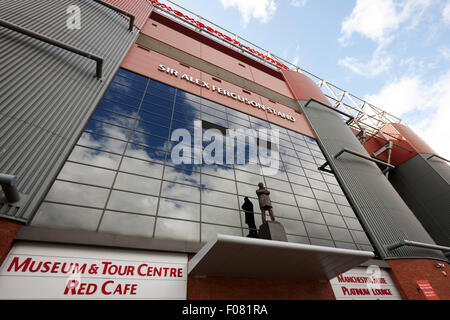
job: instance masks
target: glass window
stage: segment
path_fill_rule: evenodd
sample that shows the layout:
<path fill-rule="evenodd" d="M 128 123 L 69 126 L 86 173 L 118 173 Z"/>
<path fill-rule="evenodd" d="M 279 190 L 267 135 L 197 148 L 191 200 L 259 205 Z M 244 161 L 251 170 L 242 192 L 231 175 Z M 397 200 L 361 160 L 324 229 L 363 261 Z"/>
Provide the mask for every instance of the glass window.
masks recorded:
<path fill-rule="evenodd" d="M 155 215 L 158 201 L 158 197 L 136 194 L 128 192 L 113 190 L 109 199 L 107 207 L 109 209 L 137 213 L 147 215 Z"/>
<path fill-rule="evenodd" d="M 355 218 L 356 217 L 354 211 L 353 213 L 353 209 L 351 207 L 340 205 L 338 205 L 339 212 L 344 216 L 351 217 Z"/>
<path fill-rule="evenodd" d="M 237 184 L 238 194 L 251 198 L 253 198 L 257 199 L 256 190 L 259 188 L 253 184 L 247 184 L 238 182 Z"/>
<path fill-rule="evenodd" d="M 330 226 L 329 229 L 333 239 L 337 241 L 352 242 L 353 242 L 353 240 L 350 234 L 350 233 L 347 229 L 339 228 L 334 227 Z"/>
<path fill-rule="evenodd" d="M 235 236 L 243 236 L 242 229 L 240 228 L 228 227 L 224 226 L 220 226 L 203 223 L 202 225 L 201 232 L 201 241 L 203 242 L 207 242 L 211 240 L 216 238 L 217 234 L 223 234 Z"/>
<path fill-rule="evenodd" d="M 354 240 L 356 243 L 370 245 L 370 242 L 365 233 L 365 232 L 353 230 L 350 230 L 351 235 L 352 235 Z"/>
<path fill-rule="evenodd" d="M 150 147 L 159 149 L 165 151 L 167 150 L 168 143 L 167 139 L 163 139 L 159 137 L 154 136 L 141 133 L 137 132 L 134 132 L 131 138 L 131 140 L 133 143 L 145 145 Z"/>
<path fill-rule="evenodd" d="M 180 90 L 178 90 L 176 99 L 177 101 L 181 99 L 186 99 L 190 100 L 194 102 L 200 103 L 201 98 L 199 96 Z"/>
<path fill-rule="evenodd" d="M 200 175 L 198 172 L 188 171 L 178 167 L 166 166 L 164 170 L 164 175 L 163 179 L 166 180 L 174 182 L 186 184 L 199 186 L 200 184 Z"/>
<path fill-rule="evenodd" d="M 149 134 L 157 136 L 166 139 L 170 138 L 169 137 L 169 129 L 164 127 L 162 127 L 152 123 L 152 124 L 141 121 L 138 121 L 136 124 L 135 130 L 138 131 Z"/>
<path fill-rule="evenodd" d="M 145 101 L 148 103 L 155 104 L 155 105 L 164 107 L 168 109 L 172 109 L 173 105 L 173 99 L 168 100 L 158 96 L 151 94 L 146 94 L 144 98 L 144 102 Z"/>
<path fill-rule="evenodd" d="M 142 110 L 146 111 L 163 116 L 169 118 L 172 116 L 172 110 L 164 107 L 159 106 L 154 104 L 143 102 L 142 105 Z"/>
<path fill-rule="evenodd" d="M 274 179 L 267 177 L 265 177 L 266 185 L 266 186 L 269 190 L 274 189 L 289 193 L 292 193 L 291 187 L 289 183 L 287 182 Z"/>
<path fill-rule="evenodd" d="M 134 81 L 146 83 L 148 82 L 148 78 L 143 76 L 127 70 L 122 68 L 120 68 L 118 72 L 118 75 L 134 80 Z"/>
<path fill-rule="evenodd" d="M 237 200 L 237 196 L 234 194 L 230 194 L 209 190 L 202 189 L 202 203 L 217 206 L 233 209 L 237 209 L 238 210 L 239 208 Z"/>
<path fill-rule="evenodd" d="M 145 91 L 146 89 L 147 79 L 141 80 L 143 79 L 139 79 L 139 81 L 135 81 L 128 77 L 121 76 L 119 73 L 114 79 L 114 83 L 118 83 L 125 86 L 140 90 L 141 91 Z"/>
<path fill-rule="evenodd" d="M 131 236 L 152 237 L 153 233 L 154 224 L 155 218 L 153 217 L 126 213 L 106 211 L 103 218 L 99 228 L 99 232 L 109 233 L 123 235 Z"/>
<path fill-rule="evenodd" d="M 305 222 L 310 222 L 314 223 L 325 224 L 325 221 L 321 212 L 303 208 L 300 208 L 301 213 L 302 217 Z"/>
<path fill-rule="evenodd" d="M 165 91 L 171 93 L 175 93 L 176 89 L 170 86 L 155 80 L 151 79 L 150 79 L 148 91 L 150 91 L 150 92 L 155 89 L 162 90 L 160 91 Z"/>
<path fill-rule="evenodd" d="M 117 169 L 120 163 L 121 156 L 113 154 L 92 149 L 79 146 L 76 146 L 73 150 L 68 160 L 81 163 L 102 167 L 110 169 Z"/>
<path fill-rule="evenodd" d="M 200 205 L 192 203 L 161 198 L 159 203 L 158 216 L 161 217 L 167 217 L 181 219 L 189 220 L 200 221 Z"/>
<path fill-rule="evenodd" d="M 301 220 L 301 216 L 298 207 L 294 206 L 290 206 L 281 204 L 277 204 L 275 208 L 274 209 L 274 215 L 277 217 L 292 219 Z M 255 209 L 257 212 L 259 211 L 258 204 L 257 203 Z"/>
<path fill-rule="evenodd" d="M 225 166 L 215 164 L 211 165 L 209 165 L 203 164 L 201 169 L 203 173 L 220 177 L 226 177 L 234 179 L 233 170 L 232 168 Z"/>
<path fill-rule="evenodd" d="M 102 122 L 94 120 L 90 120 L 88 124 L 85 129 L 87 131 L 107 136 L 113 138 L 115 138 L 123 140 L 127 140 L 129 136 L 131 131 L 127 129 Z"/>
<path fill-rule="evenodd" d="M 313 198 L 314 196 L 312 189 L 308 187 L 295 184 L 291 184 L 293 190 L 295 194 L 299 195 Z"/>
<path fill-rule="evenodd" d="M 334 242 L 330 240 L 320 239 L 314 238 L 310 238 L 311 245 L 323 246 L 330 247 L 335 247 Z"/>
<path fill-rule="evenodd" d="M 124 157 L 122 163 L 120 167 L 120 171 L 130 173 L 161 179 L 163 172 L 163 165 L 139 160 L 126 157 Z"/>
<path fill-rule="evenodd" d="M 49 201 L 58 202 L 76 205 L 100 208 L 104 207 L 109 191 L 108 189 L 100 188 L 72 183 L 60 181 L 55 181 L 48 194 L 47 195 L 46 200 Z"/>
<path fill-rule="evenodd" d="M 84 230 L 89 231 L 96 231 L 102 212 L 101 210 L 98 210 L 66 205 L 43 202 L 32 222 L 32 226 L 39 226 L 46 227 L 51 226 L 59 228 Z"/>
<path fill-rule="evenodd" d="M 324 202 L 326 201 L 317 200 L 319 201 L 317 201 L 320 207 L 321 211 L 330 213 L 339 214 L 339 211 L 337 207 L 334 203 Z"/>
<path fill-rule="evenodd" d="M 289 179 L 291 183 L 298 184 L 300 185 L 309 187 L 310 186 L 307 178 L 303 176 L 294 174 L 288 172 Z"/>
<path fill-rule="evenodd" d="M 323 216 L 325 220 L 327 225 L 332 226 L 346 228 L 346 225 L 343 219 L 340 215 L 329 214 L 327 213 L 323 213 Z"/>
<path fill-rule="evenodd" d="M 308 179 L 309 182 L 312 188 L 321 190 L 325 191 L 328 191 L 327 185 L 324 182 L 313 179 Z"/>
<path fill-rule="evenodd" d="M 350 204 L 348 202 L 346 197 L 344 196 L 342 196 L 334 194 L 332 195 L 334 199 L 337 204 L 345 205 L 349 206 Z"/>
<path fill-rule="evenodd" d="M 93 115 L 92 114 L 92 119 L 93 119 L 109 123 L 115 125 L 123 127 L 132 128 L 135 122 L 135 119 L 128 117 L 122 116 L 116 113 L 111 112 L 101 109 L 97 108 Z"/>
<path fill-rule="evenodd" d="M 347 217 L 343 217 L 348 228 L 356 230 L 363 231 L 363 229 L 359 221 L 356 219 L 351 218 Z"/>
<path fill-rule="evenodd" d="M 108 90 L 104 96 L 104 99 L 106 99 L 121 103 L 132 107 L 139 108 L 140 104 L 141 101 L 132 97 L 120 94 L 120 93 L 114 91 Z"/>
<path fill-rule="evenodd" d="M 164 181 L 162 187 L 161 196 L 175 199 L 192 201 L 193 202 L 200 202 L 200 192 L 199 188 L 180 184 L 171 182 Z"/>
<path fill-rule="evenodd" d="M 161 180 L 154 179 L 123 173 L 119 172 L 116 178 L 114 185 L 114 189 L 118 189 L 126 191 L 130 191 L 134 192 L 141 193 L 158 196 L 159 194 L 161 184 Z"/>
<path fill-rule="evenodd" d="M 115 175 L 114 171 L 97 168 L 80 164 L 70 163 L 72 162 L 66 162 L 59 175 L 58 174 L 58 179 L 63 180 L 67 180 L 80 183 L 87 184 L 95 185 L 103 187 L 111 187 Z"/>
<path fill-rule="evenodd" d="M 83 146 L 104 151 L 106 151 L 118 154 L 123 154 L 126 144 L 126 142 L 106 137 L 90 133 L 84 132 L 79 139 L 77 144 Z"/>
<path fill-rule="evenodd" d="M 230 226 L 241 227 L 240 215 L 238 211 L 221 208 L 202 205 L 202 222 L 205 222 L 215 224 L 226 225 Z"/>
<path fill-rule="evenodd" d="M 186 221 L 169 219 L 163 218 L 158 218 L 156 222 L 155 238 L 169 239 L 178 240 L 198 242 L 200 241 L 200 224 L 198 223 Z"/>
<path fill-rule="evenodd" d="M 99 103 L 99 108 L 127 116 L 133 118 L 137 117 L 138 110 L 137 108 L 116 102 L 104 99 Z"/>
<path fill-rule="evenodd" d="M 255 185 L 256 187 L 259 182 L 263 182 L 263 177 L 259 175 L 251 173 L 238 170 L 235 170 L 236 176 L 236 180 L 244 182 Z"/>
<path fill-rule="evenodd" d="M 321 191 L 322 190 L 313 189 L 314 194 L 316 198 L 317 199 L 325 201 L 333 202 L 334 201 L 333 198 L 329 192 Z"/>
<path fill-rule="evenodd" d="M 136 158 L 148 161 L 155 162 L 163 163 L 165 161 L 166 153 L 163 151 L 141 146 L 135 144 L 129 143 L 126 150 L 125 155 L 129 157 Z"/>
<path fill-rule="evenodd" d="M 144 111 L 140 111 L 139 114 L 139 119 L 144 121 L 152 123 L 169 128 L 170 126 L 170 119 L 168 118 L 162 117 L 155 114 Z"/>
<path fill-rule="evenodd" d="M 276 202 L 284 204 L 292 205 L 296 205 L 296 202 L 293 194 L 292 193 L 288 193 L 275 190 L 274 190 L 272 191 L 271 192 L 270 197 L 273 202 Z M 255 191 L 256 193 L 256 188 Z"/>
<path fill-rule="evenodd" d="M 297 195 L 295 196 L 297 200 L 298 206 L 303 208 L 315 210 L 319 210 L 319 207 L 316 200 L 314 199 L 302 196 Z"/>
<path fill-rule="evenodd" d="M 313 238 L 332 239 L 327 227 L 328 226 L 305 222 L 305 224 L 308 234 L 308 236 Z"/>
<path fill-rule="evenodd" d="M 202 188 L 206 188 L 231 193 L 236 193 L 236 186 L 235 181 L 230 180 L 216 177 L 208 175 L 202 174 L 201 182 L 202 186 Z M 234 179 L 234 176 L 229 177 Z"/>
<path fill-rule="evenodd" d="M 203 106 L 207 106 L 215 109 L 224 113 L 226 112 L 226 108 L 222 105 L 215 102 L 211 101 L 207 99 L 201 98 L 201 103 Z"/>
<path fill-rule="evenodd" d="M 291 234 L 296 235 L 305 236 L 307 235 L 304 224 L 302 221 L 291 220 L 280 218 L 278 218 L 278 220 L 284 227 L 287 234 Z"/>
<path fill-rule="evenodd" d="M 128 86 L 123 85 L 116 82 L 112 82 L 109 88 L 109 90 L 115 91 L 128 96 L 135 98 L 139 100 L 142 99 L 143 95 L 143 91 L 137 90 L 132 88 Z"/>

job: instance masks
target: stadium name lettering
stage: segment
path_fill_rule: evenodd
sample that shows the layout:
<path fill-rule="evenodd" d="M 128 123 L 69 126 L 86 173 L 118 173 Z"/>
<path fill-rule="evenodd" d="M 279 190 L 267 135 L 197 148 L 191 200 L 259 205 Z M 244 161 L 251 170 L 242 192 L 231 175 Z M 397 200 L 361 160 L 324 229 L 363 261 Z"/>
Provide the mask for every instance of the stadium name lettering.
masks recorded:
<path fill-rule="evenodd" d="M 207 31 L 221 38 L 234 45 L 238 46 L 242 49 L 245 49 L 264 60 L 265 60 L 279 67 L 288 70 L 290 69 L 287 66 L 267 55 L 265 55 L 256 50 L 252 49 L 251 47 L 242 45 L 239 41 L 228 36 L 214 29 L 209 26 L 207 26 L 201 22 L 194 19 L 184 14 L 179 11 L 172 8 L 163 3 L 161 3 L 157 0 L 148 0 L 149 2 L 158 7 L 174 14 L 190 23 L 195 25 L 199 28 Z"/>
<path fill-rule="evenodd" d="M 206 89 L 228 97 L 254 107 L 265 111 L 270 114 L 286 119 L 292 122 L 296 122 L 296 119 L 292 116 L 276 110 L 272 107 L 266 106 L 256 102 L 248 99 L 230 91 L 210 84 L 204 81 L 185 74 L 180 75 L 178 71 L 172 68 L 167 67 L 163 65 L 159 65 L 158 70 L 166 73 L 173 76 L 178 77 L 191 83 Z"/>

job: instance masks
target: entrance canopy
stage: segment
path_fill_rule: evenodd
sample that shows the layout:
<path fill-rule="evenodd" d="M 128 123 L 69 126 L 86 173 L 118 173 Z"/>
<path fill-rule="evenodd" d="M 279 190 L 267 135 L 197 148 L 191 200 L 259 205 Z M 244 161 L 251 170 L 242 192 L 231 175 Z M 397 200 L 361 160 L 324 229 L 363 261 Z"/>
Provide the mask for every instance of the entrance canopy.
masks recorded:
<path fill-rule="evenodd" d="M 215 276 L 240 277 L 281 278 L 312 280 L 329 280 L 346 271 L 374 257 L 374 253 L 370 252 L 301 244 L 223 235 L 217 235 L 216 239 L 210 241 L 192 258 L 188 264 L 189 275 Z"/>

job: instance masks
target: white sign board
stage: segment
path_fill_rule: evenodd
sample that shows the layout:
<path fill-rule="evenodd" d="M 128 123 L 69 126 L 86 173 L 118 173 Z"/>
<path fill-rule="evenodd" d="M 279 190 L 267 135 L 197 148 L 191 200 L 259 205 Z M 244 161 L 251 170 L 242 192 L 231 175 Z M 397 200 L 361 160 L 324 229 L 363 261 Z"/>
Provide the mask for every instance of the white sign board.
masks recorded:
<path fill-rule="evenodd" d="M 14 245 L 9 254 L 0 268 L 0 299 L 161 299 L 165 300 L 178 299 L 186 299 L 187 291 L 187 255 L 144 251 L 63 245 L 28 243 L 19 243 Z"/>
<path fill-rule="evenodd" d="M 394 284 L 387 270 L 378 267 L 378 266 L 373 265 L 368 267 L 362 267 L 354 268 L 330 280 L 331 285 L 337 300 L 401 300 L 401 296 Z"/>

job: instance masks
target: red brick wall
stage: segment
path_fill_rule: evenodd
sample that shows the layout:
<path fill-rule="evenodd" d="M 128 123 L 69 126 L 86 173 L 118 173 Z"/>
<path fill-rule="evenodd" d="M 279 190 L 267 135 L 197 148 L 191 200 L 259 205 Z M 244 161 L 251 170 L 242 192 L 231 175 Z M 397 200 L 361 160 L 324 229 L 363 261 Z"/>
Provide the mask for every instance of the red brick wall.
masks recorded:
<path fill-rule="evenodd" d="M 444 262 L 428 259 L 397 259 L 388 261 L 392 268 L 390 274 L 397 287 L 404 299 L 413 300 L 425 300 L 425 296 L 418 289 L 417 280 L 428 280 L 436 293 L 441 300 L 450 300 L 450 265 Z M 436 263 L 444 264 L 445 268 L 441 269 L 435 267 Z M 447 272 L 447 277 L 442 272 L 442 271 Z"/>
<path fill-rule="evenodd" d="M 188 277 L 187 300 L 336 300 L 329 281 L 312 281 L 280 279 L 230 278 L 226 277 Z"/>
<path fill-rule="evenodd" d="M 21 223 L 13 221 L 2 219 L 0 219 L 0 266 L 7 255 L 12 245 L 13 239 L 20 228 L 21 227 Z"/>

